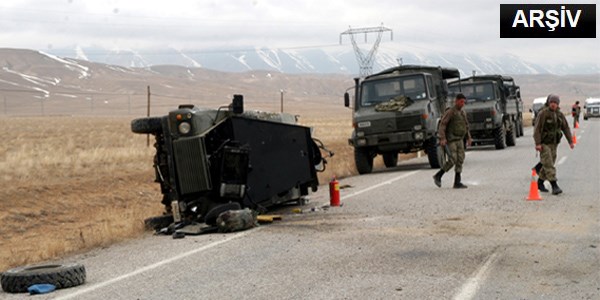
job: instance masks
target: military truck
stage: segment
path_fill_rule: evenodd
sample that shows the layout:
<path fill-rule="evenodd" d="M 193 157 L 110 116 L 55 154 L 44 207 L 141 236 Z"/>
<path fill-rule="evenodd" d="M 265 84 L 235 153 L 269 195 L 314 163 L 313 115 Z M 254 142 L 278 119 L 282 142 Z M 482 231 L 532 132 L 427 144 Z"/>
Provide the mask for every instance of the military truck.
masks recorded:
<path fill-rule="evenodd" d="M 139 134 L 151 134 L 155 136 L 154 174 L 163 194 L 162 203 L 165 207 L 165 216 L 150 220 L 153 227 L 166 226 L 170 223 L 195 222 L 204 222 L 209 225 L 214 225 L 219 214 L 228 210 L 235 210 L 246 207 L 260 211 L 276 204 L 299 200 L 311 191 L 316 191 L 319 183 L 316 172 L 324 170 L 325 161 L 321 153 L 322 143 L 312 138 L 310 128 L 296 124 L 296 117 L 290 114 L 253 111 L 244 112 L 242 95 L 235 95 L 231 104 L 217 109 L 199 108 L 193 105 L 182 105 L 165 116 L 133 119 L 130 130 Z"/>
<path fill-rule="evenodd" d="M 372 172 L 374 158 L 378 155 L 382 155 L 385 166 L 389 168 L 397 165 L 399 153 L 409 153 L 425 150 L 431 168 L 439 168 L 443 160 L 444 153 L 438 143 L 437 130 L 441 116 L 449 104 L 446 80 L 461 77 L 457 69 L 432 66 L 408 65 L 403 65 L 387 69 L 378 73 L 368 76 L 363 79 L 355 78 L 353 110 L 353 131 L 349 143 L 354 149 L 354 158 L 356 167 L 359 174 L 364 174 Z M 350 95 L 346 91 L 344 98 L 346 107 L 350 107 Z"/>
<path fill-rule="evenodd" d="M 464 108 L 470 125 L 470 134 L 475 145 L 488 144 L 494 144 L 496 149 L 503 149 L 507 147 L 516 145 L 516 139 L 523 135 L 523 103 L 520 94 L 520 87 L 516 85 L 512 77 L 500 75 L 484 75 L 480 76 L 474 76 L 448 83 L 451 94 L 463 93 L 467 99 L 467 103 Z"/>
<path fill-rule="evenodd" d="M 587 100 L 586 98 L 584 105 L 583 115 L 584 120 L 588 120 L 590 118 L 596 118 L 600 117 L 600 98 L 588 98 Z"/>
<path fill-rule="evenodd" d="M 547 97 L 538 97 L 533 100 L 532 107 L 530 110 L 530 111 L 532 114 L 532 125 L 535 126 L 535 121 L 539 113 L 539 112 L 544 106 L 547 100 Z"/>

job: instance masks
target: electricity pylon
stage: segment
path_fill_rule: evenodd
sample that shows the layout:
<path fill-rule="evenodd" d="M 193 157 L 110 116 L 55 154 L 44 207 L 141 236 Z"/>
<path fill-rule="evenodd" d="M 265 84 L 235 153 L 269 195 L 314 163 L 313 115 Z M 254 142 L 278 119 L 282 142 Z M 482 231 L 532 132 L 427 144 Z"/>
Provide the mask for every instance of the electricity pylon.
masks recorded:
<path fill-rule="evenodd" d="M 340 34 L 340 44 L 342 44 L 342 35 L 349 35 L 352 43 L 359 66 L 359 75 L 363 78 L 373 73 L 372 72 L 375 55 L 379 46 L 383 32 L 389 31 L 391 39 L 393 40 L 393 34 L 392 30 L 383 26 L 383 23 L 380 27 L 357 28 L 353 29 L 351 28 L 345 31 Z M 367 55 L 364 55 L 362 51 L 358 46 L 355 38 L 355 34 L 359 34 L 364 32 L 365 40 L 365 44 L 367 41 L 367 34 L 372 33 L 377 33 L 377 37 L 375 42 L 373 46 Z"/>

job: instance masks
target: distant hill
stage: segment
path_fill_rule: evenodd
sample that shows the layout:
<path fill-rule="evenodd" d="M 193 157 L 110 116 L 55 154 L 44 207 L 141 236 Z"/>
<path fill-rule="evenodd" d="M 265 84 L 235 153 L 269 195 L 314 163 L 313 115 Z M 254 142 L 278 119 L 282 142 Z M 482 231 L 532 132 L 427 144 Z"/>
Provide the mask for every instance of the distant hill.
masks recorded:
<path fill-rule="evenodd" d="M 110 64 L 96 63 L 85 60 L 66 58 L 24 49 L 0 49 L 0 115 L 76 114 L 110 115 L 119 114 L 145 114 L 149 88 L 153 114 L 161 114 L 184 102 L 213 107 L 229 103 L 234 94 L 243 94 L 250 105 L 258 109 L 274 110 L 279 109 L 281 96 L 286 102 L 298 106 L 309 106 L 322 107 L 326 113 L 328 107 L 341 107 L 344 92 L 353 85 L 353 75 L 336 73 L 327 74 L 306 72 L 301 74 L 291 74 L 268 70 L 255 70 L 243 72 L 230 72 L 216 71 L 206 67 L 186 67 L 178 65 L 160 65 L 149 67 L 126 67 Z M 512 75 L 521 87 L 522 96 L 527 106 L 534 98 L 553 93 L 559 94 L 566 103 L 582 100 L 589 96 L 600 97 L 600 73 L 579 75 L 554 75 L 548 74 L 536 75 L 520 74 Z"/>
<path fill-rule="evenodd" d="M 256 47 L 248 46 L 235 49 L 220 49 L 179 51 L 174 49 L 164 49 L 153 51 L 137 51 L 133 49 L 112 50 L 90 47 L 78 47 L 71 49 L 52 49 L 51 54 L 94 62 L 129 67 L 148 67 L 156 65 L 176 65 L 188 67 L 200 67 L 227 72 L 241 72 L 261 70 L 274 71 L 290 74 L 310 73 L 327 74 L 359 74 L 359 68 L 353 48 L 349 45 L 332 45 L 319 48 L 307 48 L 287 49 Z M 373 67 L 374 72 L 398 65 L 400 58 L 404 64 L 435 65 L 458 68 L 464 76 L 472 74 L 472 70 L 486 74 L 552 74 L 556 75 L 600 73 L 600 62 L 589 62 L 584 64 L 540 65 L 528 62 L 514 55 L 488 56 L 482 54 L 465 52 L 464 54 L 413 52 L 407 52 L 401 43 L 381 43 L 377 50 Z M 370 49 L 371 45 L 365 45 L 362 52 L 366 55 Z"/>

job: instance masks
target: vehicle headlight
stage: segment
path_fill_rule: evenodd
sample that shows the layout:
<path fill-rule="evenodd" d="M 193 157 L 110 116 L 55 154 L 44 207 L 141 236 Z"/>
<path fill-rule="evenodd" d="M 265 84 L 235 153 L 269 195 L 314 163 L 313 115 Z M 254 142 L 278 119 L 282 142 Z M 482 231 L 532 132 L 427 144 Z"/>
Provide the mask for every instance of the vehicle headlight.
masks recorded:
<path fill-rule="evenodd" d="M 357 138 L 358 137 L 364 137 L 365 134 L 363 133 L 365 132 L 359 131 L 356 133 Z"/>
<path fill-rule="evenodd" d="M 424 133 L 422 132 L 416 132 L 414 135 L 414 137 L 416 140 L 420 140 L 424 139 Z"/>
<path fill-rule="evenodd" d="M 421 130 L 422 129 L 422 125 L 415 125 L 413 129 L 416 131 Z"/>
<path fill-rule="evenodd" d="M 189 133 L 191 129 L 191 127 L 190 123 L 186 122 L 183 122 L 178 125 L 178 129 L 181 134 L 185 134 L 184 135 Z"/>
<path fill-rule="evenodd" d="M 360 146 L 365 146 L 367 143 L 366 139 L 362 138 L 361 139 L 357 139 L 357 145 Z"/>
<path fill-rule="evenodd" d="M 485 121 L 488 122 L 492 122 L 492 118 L 486 118 Z"/>

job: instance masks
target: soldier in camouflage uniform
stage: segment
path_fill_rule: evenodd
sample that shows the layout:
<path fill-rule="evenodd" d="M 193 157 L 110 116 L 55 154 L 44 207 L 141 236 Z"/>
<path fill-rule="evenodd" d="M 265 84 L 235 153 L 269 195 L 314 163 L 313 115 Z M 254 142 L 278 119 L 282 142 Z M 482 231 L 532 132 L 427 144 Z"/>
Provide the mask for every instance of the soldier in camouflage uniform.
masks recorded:
<path fill-rule="evenodd" d="M 462 166 L 465 158 L 465 152 L 464 139 L 467 138 L 467 145 L 471 146 L 471 137 L 469 131 L 469 126 L 466 114 L 462 109 L 465 105 L 466 97 L 462 94 L 458 94 L 455 99 L 455 105 L 444 113 L 440 122 L 440 126 L 438 132 L 441 146 L 449 150 L 449 158 L 438 172 L 433 176 L 435 184 L 441 188 L 441 180 L 444 173 L 449 171 L 454 166 L 455 172 L 454 188 L 468 188 L 461 181 Z"/>
<path fill-rule="evenodd" d="M 559 108 L 560 100 L 559 96 L 550 93 L 547 99 L 548 108 L 541 111 L 536 120 L 536 125 L 534 131 L 535 150 L 540 152 L 540 159 L 543 166 L 539 175 L 538 184 L 538 189 L 543 192 L 549 192 L 544 186 L 544 180 L 550 181 L 552 188 L 552 194 L 556 195 L 563 192 L 557 184 L 555 163 L 557 154 L 557 147 L 564 132 L 564 134 L 572 150 L 575 147 L 572 141 L 572 137 L 567 120 Z"/>

